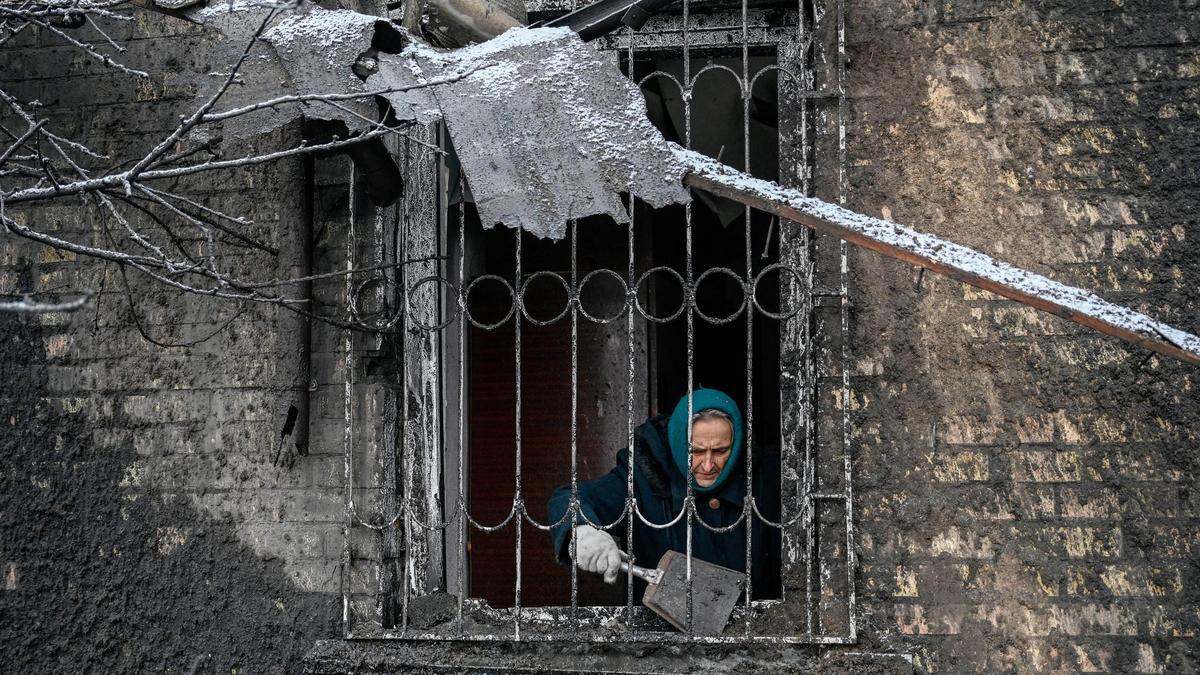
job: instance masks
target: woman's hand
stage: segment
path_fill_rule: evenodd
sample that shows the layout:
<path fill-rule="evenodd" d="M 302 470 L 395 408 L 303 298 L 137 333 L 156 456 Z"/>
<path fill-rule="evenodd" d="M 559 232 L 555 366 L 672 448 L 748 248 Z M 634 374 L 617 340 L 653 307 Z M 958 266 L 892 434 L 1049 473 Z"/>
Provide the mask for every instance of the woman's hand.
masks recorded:
<path fill-rule="evenodd" d="M 615 583 L 619 573 L 621 563 L 625 556 L 611 535 L 588 525 L 578 525 L 576 535 L 576 564 L 582 570 L 603 575 L 605 582 L 611 584 Z"/>

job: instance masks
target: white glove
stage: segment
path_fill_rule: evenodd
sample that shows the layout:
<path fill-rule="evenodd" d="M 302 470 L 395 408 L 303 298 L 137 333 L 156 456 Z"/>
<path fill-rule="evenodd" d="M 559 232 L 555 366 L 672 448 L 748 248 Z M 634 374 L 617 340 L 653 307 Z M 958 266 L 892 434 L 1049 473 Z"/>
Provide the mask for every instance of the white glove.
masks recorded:
<path fill-rule="evenodd" d="M 576 554 L 576 564 L 582 570 L 598 574 L 603 574 L 605 583 L 614 584 L 620 572 L 620 566 L 624 555 L 611 535 L 588 525 L 577 525 Z"/>

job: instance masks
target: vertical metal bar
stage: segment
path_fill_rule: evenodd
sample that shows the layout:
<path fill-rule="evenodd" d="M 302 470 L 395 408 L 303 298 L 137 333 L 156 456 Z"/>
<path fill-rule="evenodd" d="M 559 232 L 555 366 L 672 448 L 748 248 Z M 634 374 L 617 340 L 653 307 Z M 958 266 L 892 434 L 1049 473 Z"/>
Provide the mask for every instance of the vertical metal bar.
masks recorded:
<path fill-rule="evenodd" d="M 805 366 L 808 356 L 807 326 L 811 318 L 812 299 L 807 278 L 807 228 L 785 220 L 778 220 L 778 261 L 792 273 L 781 272 L 779 283 L 780 301 L 787 299 L 791 315 L 779 324 L 781 371 L 779 398 L 780 414 L 778 428 L 781 441 L 780 514 L 780 532 L 782 547 L 781 599 L 799 607 L 805 596 L 798 573 L 805 579 L 804 498 L 804 466 L 808 431 L 805 389 L 810 385 Z M 781 184 L 807 190 L 808 179 L 806 170 L 810 97 L 804 95 L 812 89 L 807 46 L 808 19 L 804 0 L 797 0 L 795 33 L 779 42 L 777 91 L 779 104 L 779 134 L 777 140 Z"/>
<path fill-rule="evenodd" d="M 421 350 L 426 356 L 418 373 L 420 390 L 421 429 L 424 433 L 420 447 L 419 463 L 424 494 L 422 513 L 426 522 L 444 522 L 444 504 L 441 498 L 444 430 L 442 424 L 444 382 L 442 378 L 442 333 L 441 329 L 421 331 Z M 426 260 L 418 264 L 423 277 L 440 275 L 442 266 L 439 259 L 438 234 L 439 220 L 436 216 L 430 217 L 430 205 L 437 193 L 428 173 L 436 173 L 436 165 L 425 164 L 425 156 L 431 153 L 432 127 L 427 125 L 418 126 L 419 140 L 413 144 L 419 191 L 415 192 L 421 248 L 417 254 Z M 422 596 L 440 585 L 439 581 L 445 573 L 443 539 L 440 530 L 435 531 L 419 521 L 421 544 L 418 548 L 423 557 L 420 568 L 413 568 L 418 574 L 416 586 Z M 434 325 L 441 325 L 442 309 L 437 286 L 422 290 L 422 305 L 430 307 Z"/>
<path fill-rule="evenodd" d="M 466 539 L 468 523 L 467 514 L 468 503 L 465 476 L 466 471 L 465 436 L 464 431 L 466 354 L 465 349 L 467 323 L 464 290 L 466 256 L 465 215 L 465 197 L 459 205 L 458 230 L 459 241 L 456 302 L 458 314 L 459 335 L 458 344 L 458 450 L 457 541 L 456 557 L 457 563 L 456 632 L 460 637 L 463 633 L 463 607 L 468 581 L 466 577 Z M 458 185 L 460 195 L 465 195 L 465 185 L 460 171 Z M 449 187 L 444 196 L 449 195 Z"/>
<path fill-rule="evenodd" d="M 812 39 L 808 26 L 809 17 L 805 9 L 806 0 L 797 0 L 798 5 L 797 22 L 797 49 L 799 53 L 793 62 L 800 65 L 801 72 L 795 74 L 799 77 L 800 86 L 796 88 L 801 95 L 813 90 L 813 66 L 809 56 L 811 52 L 809 43 Z M 798 100 L 800 111 L 799 119 L 800 147 L 800 186 L 806 195 L 811 194 L 809 163 L 809 110 L 814 100 L 803 96 Z M 806 243 L 809 239 L 808 228 L 802 228 L 804 232 L 803 238 Z"/>
<path fill-rule="evenodd" d="M 631 193 L 629 197 L 629 221 L 627 233 L 628 266 L 627 275 L 626 319 L 628 359 L 627 382 L 627 413 L 626 417 L 628 457 L 626 487 L 626 531 L 625 536 L 626 550 L 631 556 L 631 562 L 635 562 L 633 544 L 634 520 L 637 516 L 634 492 L 634 479 L 636 447 L 633 422 L 635 364 L 634 333 L 635 296 L 637 292 L 635 274 L 635 254 L 634 239 L 637 197 Z M 634 577 L 631 566 L 626 573 L 626 595 L 625 604 L 626 626 L 632 626 L 634 620 L 633 595 Z M 638 32 L 625 27 L 623 32 L 628 36 L 627 57 L 628 77 L 631 82 L 636 83 L 634 43 Z"/>
<path fill-rule="evenodd" d="M 690 463 L 690 449 L 692 445 L 692 425 L 691 420 L 694 413 L 693 375 L 694 320 L 692 311 L 690 307 L 687 316 L 687 368 L 688 372 L 687 383 L 688 414 L 687 419 L 687 439 L 689 451 L 689 469 L 684 507 L 686 511 L 686 563 L 687 619 L 686 624 L 688 634 L 694 636 L 694 624 L 693 619 L 694 601 L 692 567 L 693 549 L 693 519 L 695 515 L 693 479 Z M 692 270 L 691 222 L 689 216 L 687 224 L 687 265 L 689 289 L 691 288 Z M 690 209 L 686 215 L 690 216 Z"/>
<path fill-rule="evenodd" d="M 575 295 L 577 291 L 577 245 L 578 225 L 576 220 L 572 219 L 567 222 L 570 230 L 570 255 L 571 295 L 568 299 L 571 321 L 571 393 L 570 397 L 571 419 L 570 429 L 571 479 L 572 503 L 576 510 L 572 517 L 571 611 L 571 618 L 576 620 L 578 608 L 578 567 L 576 563 L 578 525 L 576 515 L 579 510 L 577 441 L 578 425 L 578 304 Z"/>
<path fill-rule="evenodd" d="M 687 394 L 688 408 L 687 438 L 689 455 L 689 467 L 684 505 L 686 512 L 686 578 L 687 633 L 694 636 L 693 614 L 694 606 L 692 575 L 694 499 L 693 479 L 690 467 L 690 451 L 692 443 L 692 428 L 694 376 L 694 286 L 692 232 L 692 201 L 685 204 L 685 250 L 686 286 L 683 302 L 690 304 L 686 313 Z M 691 150 L 692 121 L 691 114 L 691 99 L 693 87 L 690 72 L 689 24 L 690 0 L 683 0 L 683 67 L 685 88 L 683 97 L 685 128 L 685 147 Z"/>
<path fill-rule="evenodd" d="M 634 489 L 635 456 L 637 451 L 633 423 L 635 370 L 634 324 L 636 284 L 635 275 L 635 241 L 636 197 L 630 193 L 630 201 L 627 248 L 628 254 L 626 317 L 628 359 L 627 372 L 627 413 L 626 417 L 628 457 L 626 485 L 626 551 L 633 555 L 634 520 L 637 516 Z M 634 617 L 633 602 L 633 575 L 631 566 L 627 572 L 626 585 L 626 625 L 632 625 Z M 630 80 L 634 79 L 633 42 L 634 31 L 628 31 L 630 35 L 629 60 L 629 70 Z M 632 558 L 630 562 L 638 562 Z"/>
<path fill-rule="evenodd" d="M 395 525 L 389 520 L 396 511 L 395 487 L 396 450 L 395 446 L 396 420 L 394 401 L 394 391 L 390 389 L 383 389 L 385 400 L 383 411 L 382 438 L 380 440 L 383 446 L 379 464 L 384 475 L 384 481 L 381 512 L 386 523 L 376 532 L 380 542 L 380 556 L 378 580 L 378 597 L 377 604 L 381 605 L 381 627 L 386 628 L 394 627 L 395 620 L 394 586 L 395 582 L 393 564 L 396 558 L 395 537 Z"/>
<path fill-rule="evenodd" d="M 848 243 L 843 239 L 840 246 L 840 278 L 841 338 L 843 462 L 844 478 L 847 578 L 849 638 L 853 640 L 857 637 L 855 576 L 856 554 L 854 547 L 852 470 L 851 453 L 851 428 L 850 415 L 851 399 L 849 345 L 849 296 Z M 838 102 L 839 204 L 846 204 L 848 197 L 847 154 L 846 128 L 847 123 L 846 40 L 845 0 L 837 0 Z"/>
<path fill-rule="evenodd" d="M 746 637 L 750 636 L 751 620 L 753 522 L 752 505 L 754 500 L 753 485 L 753 330 L 754 305 L 751 298 L 746 298 L 746 363 L 745 470 L 746 494 L 742 514 L 745 532 L 745 564 L 744 629 Z M 741 48 L 742 70 L 741 74 L 743 118 L 744 172 L 750 173 L 749 103 L 752 95 L 749 72 L 748 53 L 748 0 L 741 0 L 741 18 L 742 40 Z M 744 210 L 744 239 L 745 275 L 744 294 L 750 293 L 749 283 L 753 276 L 751 209 L 747 206 Z"/>
<path fill-rule="evenodd" d="M 517 511 L 515 515 L 516 539 L 516 577 L 514 593 L 514 639 L 520 640 L 521 619 L 522 567 L 522 532 L 524 511 L 523 490 L 523 448 L 522 425 L 522 339 L 521 327 L 523 314 L 519 309 L 514 313 L 515 399 L 515 507 Z M 522 297 L 521 291 L 522 273 L 522 230 L 515 227 L 515 270 L 514 303 L 519 302 Z"/>
<path fill-rule="evenodd" d="M 344 411 L 344 473 L 346 492 L 346 520 L 343 530 L 343 556 L 344 578 L 343 607 L 343 631 L 347 638 L 352 634 L 353 628 L 350 623 L 350 580 L 352 576 L 352 560 L 351 537 L 354 521 L 353 474 L 353 433 L 352 424 L 353 364 L 352 335 L 349 329 L 343 329 L 343 344 L 345 364 L 344 399 L 343 403 Z M 348 271 L 353 270 L 354 250 L 355 195 L 354 193 L 355 171 L 352 163 L 349 174 L 348 222 L 346 248 L 346 266 L 347 272 L 344 287 L 346 302 L 349 303 L 352 290 L 352 278 Z"/>
<path fill-rule="evenodd" d="M 397 461 L 396 393 L 394 388 L 388 387 L 383 390 L 385 395 L 383 432 L 382 437 L 383 450 L 380 464 L 383 472 L 383 503 L 381 511 L 386 523 L 380 532 L 381 546 L 381 559 L 379 579 L 379 599 L 383 606 L 383 628 L 393 628 L 396 620 L 395 603 L 395 564 L 398 548 L 396 538 L 397 530 L 393 516 L 397 511 L 397 483 L 396 479 Z M 381 265 L 387 257 L 388 221 L 392 227 L 392 236 L 394 241 L 394 228 L 399 217 L 400 207 L 398 202 L 390 209 L 376 208 L 377 232 L 375 263 Z M 395 136 L 388 136 L 383 140 L 390 155 L 396 156 L 398 147 Z M 386 308 L 389 303 L 385 302 L 387 283 L 380 284 L 378 298 L 381 308 Z M 384 347 L 385 335 L 377 334 L 375 348 Z M 386 271 L 377 272 L 386 280 Z M 402 428 L 399 436 L 403 438 Z"/>
<path fill-rule="evenodd" d="M 691 83 L 690 78 L 690 31 L 689 27 L 690 19 L 690 0 L 683 0 L 682 5 L 682 38 L 683 60 L 683 71 L 684 83 L 687 87 L 684 98 L 685 107 L 690 100 Z M 690 149 L 690 115 L 685 111 L 685 124 L 689 129 L 686 133 L 686 147 Z"/>
<path fill-rule="evenodd" d="M 816 317 L 814 310 L 804 320 L 806 336 L 804 365 L 806 381 L 801 389 L 804 400 L 802 404 L 805 414 L 805 446 L 802 508 L 805 537 L 805 598 L 806 634 L 810 637 L 818 633 L 815 586 L 818 580 L 814 572 L 817 564 L 816 547 L 816 510 L 812 495 L 815 489 L 816 467 L 818 447 L 816 416 L 818 412 L 817 356 L 814 342 Z M 804 0 L 801 0 L 801 25 L 807 30 L 810 17 L 813 26 L 804 43 L 806 55 L 804 62 L 808 70 L 805 78 L 810 90 L 815 82 L 814 72 L 816 57 L 815 40 L 819 32 L 817 15 L 820 11 L 814 2 L 811 17 L 804 16 Z M 815 307 L 811 300 L 816 284 L 816 237 L 806 228 L 801 228 L 807 262 L 806 283 L 810 307 Z M 809 193 L 813 190 L 810 151 L 810 145 L 816 141 L 808 136 L 808 118 L 802 126 L 803 139 L 802 152 L 804 156 L 803 187 Z M 806 100 L 805 113 L 807 118 L 808 108 Z"/>
<path fill-rule="evenodd" d="M 814 489 L 817 440 L 816 410 L 816 355 L 814 347 L 813 312 L 803 319 L 805 328 L 804 382 L 801 388 L 801 403 L 805 418 L 802 493 L 803 524 L 805 536 L 804 568 L 805 572 L 805 599 L 806 635 L 811 636 L 818 632 L 815 625 L 814 588 L 816 580 L 814 576 L 816 533 L 815 505 L 812 496 Z M 815 264 L 810 264 L 806 273 L 807 293 L 812 293 L 815 281 Z M 811 237 L 805 232 L 805 248 L 811 262 L 813 249 Z"/>
<path fill-rule="evenodd" d="M 404 493 L 402 497 L 403 510 L 402 527 L 406 552 L 402 576 L 401 615 L 400 633 L 407 631 L 410 587 L 412 583 L 412 567 L 414 563 L 412 553 L 413 532 L 412 513 L 412 497 L 413 487 L 411 459 L 414 455 L 409 452 L 409 360 L 410 336 L 415 333 L 409 320 L 404 321 L 404 351 L 401 363 L 401 423 L 404 459 L 401 463 L 401 477 Z M 409 202 L 405 199 L 402 211 L 402 226 L 401 261 L 407 263 L 400 266 L 400 280 L 404 301 L 405 311 L 410 311 L 412 307 L 410 292 L 409 246 L 412 220 Z M 404 176 L 411 178 L 409 167 L 409 141 L 405 139 Z"/>

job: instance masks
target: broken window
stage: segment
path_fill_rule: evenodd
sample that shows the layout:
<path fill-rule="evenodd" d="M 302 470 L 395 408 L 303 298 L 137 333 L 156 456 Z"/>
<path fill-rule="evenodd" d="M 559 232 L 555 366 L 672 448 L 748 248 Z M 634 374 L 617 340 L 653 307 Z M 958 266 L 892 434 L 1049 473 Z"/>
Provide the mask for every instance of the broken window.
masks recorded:
<path fill-rule="evenodd" d="M 383 254 L 403 262 L 394 278 L 347 288 L 354 305 L 402 326 L 403 339 L 348 342 L 347 349 L 374 356 L 393 349 L 392 384 L 367 395 L 348 384 L 346 469 L 351 498 L 345 578 L 347 635 L 485 639 L 537 639 L 594 633 L 611 640 L 681 635 L 643 607 L 628 583 L 606 586 L 597 576 L 557 564 L 547 531 L 553 524 L 546 504 L 554 487 L 602 476 L 646 416 L 669 412 L 680 395 L 699 386 L 724 390 L 737 401 L 746 419 L 748 447 L 781 467 L 780 504 L 759 504 L 747 516 L 775 537 L 782 563 L 777 582 L 742 600 L 722 638 L 841 643 L 855 640 L 849 441 L 845 252 L 844 245 L 735 203 L 698 192 L 692 205 L 654 209 L 629 197 L 629 225 L 599 217 L 570 222 L 565 240 L 543 240 L 517 229 L 481 227 L 438 127 L 429 126 L 424 137 L 392 149 L 407 177 L 404 198 L 369 224 Z M 599 43 L 644 90 L 651 119 L 668 138 L 760 177 L 793 185 L 828 198 L 844 197 L 840 125 L 841 16 L 824 8 L 729 9 L 685 3 L 682 14 L 655 17 L 639 31 L 622 30 Z M 604 524 L 625 549 L 634 519 Z M 352 405 L 382 413 L 372 427 Z"/>

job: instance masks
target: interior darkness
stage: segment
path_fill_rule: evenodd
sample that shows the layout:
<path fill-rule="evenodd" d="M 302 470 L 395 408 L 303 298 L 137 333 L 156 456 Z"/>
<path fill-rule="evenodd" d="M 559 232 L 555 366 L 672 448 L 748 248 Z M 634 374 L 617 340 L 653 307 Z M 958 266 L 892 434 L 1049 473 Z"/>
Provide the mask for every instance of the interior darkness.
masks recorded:
<path fill-rule="evenodd" d="M 778 178 L 777 76 L 769 69 L 754 81 L 747 124 L 736 78 L 722 67 L 742 73 L 741 55 L 717 52 L 692 60 L 690 75 L 695 81 L 691 104 L 691 148 L 744 171 L 746 167 L 746 137 L 749 141 L 749 169 L 752 174 L 771 181 Z M 745 208 L 735 202 L 698 192 L 692 207 L 692 244 L 693 278 L 698 280 L 706 270 L 725 266 L 744 279 L 747 265 Z M 747 396 L 747 341 L 746 314 L 744 309 L 731 323 L 713 324 L 697 316 L 693 329 L 693 360 L 694 386 L 720 389 L 736 399 L 745 411 Z M 759 445 L 779 444 L 779 361 L 778 322 L 756 313 L 753 323 L 754 440 Z M 687 324 L 683 318 L 651 325 L 652 412 L 669 413 L 687 389 Z M 657 71 L 674 77 L 654 76 L 643 82 L 650 117 L 667 139 L 685 145 L 685 111 L 677 83 L 684 81 L 682 57 L 648 55 L 633 62 L 634 76 L 638 81 Z M 653 210 L 639 201 L 636 222 L 652 227 L 653 266 L 667 265 L 685 275 L 687 230 L 684 206 Z M 738 282 L 727 274 L 713 273 L 696 287 L 697 308 L 707 316 L 718 320 L 737 312 L 744 296 Z M 752 276 L 778 261 L 778 232 L 766 214 L 751 211 L 749 256 Z M 682 301 L 682 291 L 676 279 L 660 272 L 652 278 L 650 305 L 655 316 L 670 316 Z M 779 301 L 778 272 L 765 275 L 757 300 L 766 310 L 777 311 Z M 773 54 L 751 54 L 747 64 L 750 77 L 775 63 Z"/>
<path fill-rule="evenodd" d="M 467 348 L 469 501 L 474 519 L 489 526 L 501 523 L 513 505 L 515 462 L 515 321 L 521 320 L 522 469 L 524 502 L 537 522 L 547 523 L 547 501 L 554 488 L 570 481 L 571 415 L 571 322 L 569 313 L 546 327 L 515 316 L 493 330 L 469 327 Z M 626 443 L 628 340 L 624 317 L 607 325 L 580 318 L 577 325 L 578 367 L 576 455 L 579 481 L 597 478 L 612 469 L 616 451 Z M 741 282 L 715 273 L 697 287 L 698 310 L 713 318 L 736 315 L 728 324 L 712 325 L 698 316 L 694 323 L 694 385 L 723 389 L 745 409 L 747 397 L 747 310 L 741 309 Z M 746 227 L 750 228 L 750 264 L 753 275 L 777 260 L 778 229 L 762 214 L 753 214 L 748 225 L 742 206 L 706 196 L 697 197 L 692 208 L 693 279 L 712 268 L 727 267 L 743 278 L 747 268 Z M 684 313 L 665 323 L 636 322 L 635 425 L 654 414 L 670 411 L 687 386 L 687 325 Z M 699 78 L 692 103 L 694 148 L 739 168 L 744 168 L 743 110 L 735 80 L 727 72 L 714 70 Z M 516 526 L 511 521 L 495 534 L 472 530 L 469 536 L 469 593 L 499 608 L 514 605 Z M 754 395 L 753 437 L 757 446 L 779 444 L 779 322 L 755 313 L 751 348 Z M 635 274 L 664 265 L 686 277 L 686 223 L 684 206 L 656 210 L 635 203 Z M 541 270 L 555 271 L 570 280 L 570 240 L 547 242 L 522 233 L 522 283 L 530 283 L 524 302 L 535 319 L 551 319 L 566 307 L 566 292 L 556 280 L 532 275 Z M 522 605 L 559 606 L 570 605 L 570 571 L 555 562 L 548 534 L 524 523 L 522 537 Z M 595 269 L 610 269 L 625 277 L 628 264 L 628 228 L 604 217 L 578 222 L 578 278 Z M 466 279 L 492 274 L 513 280 L 516 232 L 504 227 L 483 230 L 468 207 Z M 778 174 L 774 75 L 760 77 L 750 115 L 750 168 L 753 173 L 772 180 Z M 656 77 L 645 85 L 650 116 L 669 139 L 682 140 L 684 120 L 679 92 Z M 659 272 L 638 290 L 643 307 L 656 316 L 673 315 L 683 301 L 682 287 L 671 275 Z M 503 318 L 512 302 L 506 289 L 495 281 L 479 282 L 467 303 L 476 320 L 490 323 Z M 592 315 L 609 318 L 622 312 L 621 285 L 600 276 L 583 290 L 582 305 Z M 578 573 L 580 605 L 624 605 L 623 585 L 607 586 L 592 574 Z M 637 60 L 634 75 L 657 70 L 682 75 L 679 57 Z M 766 275 L 757 298 L 765 309 L 778 309 L 778 273 Z M 716 55 L 711 60 L 741 71 L 741 57 Z M 750 62 L 751 73 L 774 62 L 773 56 L 755 55 Z M 693 75 L 708 61 L 693 58 Z M 621 539 L 624 525 L 613 534 Z"/>
<path fill-rule="evenodd" d="M 515 318 L 492 330 L 471 327 L 468 348 L 469 501 L 475 519 L 490 526 L 501 522 L 512 507 L 516 464 L 516 392 Z M 524 502 L 534 520 L 548 523 L 548 501 L 555 487 L 570 482 L 571 446 L 571 318 L 568 313 L 545 327 L 521 318 L 522 473 Z M 576 454 L 580 481 L 601 476 L 612 468 L 616 450 L 625 445 L 629 358 L 626 321 L 622 318 L 609 324 L 593 323 L 580 315 L 577 327 L 578 367 Z M 469 536 L 470 593 L 500 608 L 514 605 L 516 526 L 511 524 L 494 534 L 473 530 Z M 561 315 L 568 303 L 564 285 L 546 276 L 533 277 L 537 271 L 553 271 L 570 280 L 570 242 L 550 242 L 522 233 L 522 280 L 529 285 L 524 299 L 530 316 L 543 321 Z M 523 603 L 526 607 L 570 605 L 570 571 L 555 562 L 548 534 L 525 523 L 522 541 Z M 595 269 L 612 269 L 623 275 L 628 266 L 627 227 L 599 217 L 578 223 L 578 278 Z M 467 234 L 468 257 L 474 260 L 470 275 L 495 274 L 509 280 L 515 277 L 515 231 L 502 227 L 484 231 L 472 223 Z M 583 308 L 598 319 L 620 315 L 624 301 L 619 284 L 600 276 L 585 287 L 581 301 Z M 477 320 L 490 323 L 502 318 L 512 301 L 499 283 L 482 282 L 470 295 L 468 306 Z M 624 591 L 618 586 L 608 586 L 592 574 L 579 573 L 579 601 L 583 605 L 624 604 Z M 644 364 L 645 340 L 635 337 L 635 348 Z M 645 418 L 645 410 L 633 410 L 635 424 Z M 644 375 L 636 374 L 635 386 L 645 387 Z"/>

